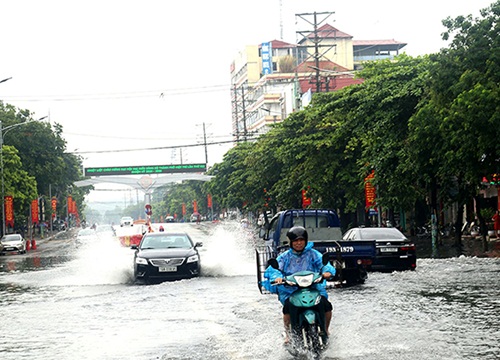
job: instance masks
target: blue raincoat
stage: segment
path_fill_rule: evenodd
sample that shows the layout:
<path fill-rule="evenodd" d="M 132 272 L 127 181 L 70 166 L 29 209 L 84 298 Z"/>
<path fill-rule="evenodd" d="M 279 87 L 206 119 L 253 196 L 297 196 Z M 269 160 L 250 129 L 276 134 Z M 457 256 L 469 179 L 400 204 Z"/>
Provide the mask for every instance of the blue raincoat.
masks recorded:
<path fill-rule="evenodd" d="M 298 254 L 291 248 L 277 257 L 280 271 L 269 266 L 264 273 L 264 281 L 261 282 L 265 289 L 272 293 L 277 293 L 280 301 L 283 304 L 297 288 L 281 285 L 272 285 L 271 283 L 277 278 L 283 278 L 299 271 L 311 271 L 321 273 L 330 272 L 333 276 L 336 272 L 335 268 L 329 262 L 326 266 L 322 264 L 322 254 L 318 251 L 312 248 L 314 243 L 308 242 L 302 253 Z M 328 299 L 326 288 L 326 279 L 324 281 L 315 285 L 316 289 L 319 290 L 321 295 Z"/>

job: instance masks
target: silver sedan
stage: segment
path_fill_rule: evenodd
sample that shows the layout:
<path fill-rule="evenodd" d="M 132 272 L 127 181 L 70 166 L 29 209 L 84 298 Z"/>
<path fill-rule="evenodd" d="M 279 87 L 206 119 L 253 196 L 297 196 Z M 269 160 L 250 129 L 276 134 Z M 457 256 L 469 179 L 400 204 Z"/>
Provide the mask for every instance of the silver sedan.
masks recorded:
<path fill-rule="evenodd" d="M 0 245 L 1 252 L 17 251 L 19 254 L 24 253 L 26 253 L 26 240 L 19 234 L 8 234 L 3 236 L 0 240 L 1 247 Z"/>

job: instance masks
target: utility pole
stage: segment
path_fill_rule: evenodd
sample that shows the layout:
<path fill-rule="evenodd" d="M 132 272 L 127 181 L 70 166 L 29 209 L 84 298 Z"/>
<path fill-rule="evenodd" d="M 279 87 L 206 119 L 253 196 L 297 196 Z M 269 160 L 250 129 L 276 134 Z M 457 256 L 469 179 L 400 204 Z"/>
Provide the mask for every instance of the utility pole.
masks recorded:
<path fill-rule="evenodd" d="M 309 55 L 306 59 L 302 60 L 304 62 L 310 58 L 314 58 L 315 67 L 315 81 L 316 93 L 322 91 L 322 81 L 320 65 L 320 60 L 324 55 L 326 53 L 333 48 L 336 48 L 336 44 L 321 44 L 321 42 L 328 38 L 336 37 L 335 31 L 319 31 L 318 27 L 330 17 L 335 12 L 316 12 L 312 13 L 295 14 L 295 15 L 313 27 L 313 30 L 303 30 L 295 32 L 303 38 L 298 43 L 310 41 L 314 44 L 310 45 L 300 45 L 300 47 L 305 49 L 312 48 L 314 49 L 314 53 Z M 312 16 L 312 21 L 307 18 Z M 322 17 L 318 21 L 318 15 Z M 321 53 L 320 51 L 324 49 Z"/>
<path fill-rule="evenodd" d="M 233 128 L 235 132 L 233 135 L 238 143 L 240 135 L 239 130 L 238 107 L 238 93 L 236 85 L 234 85 L 233 90 L 233 98 L 232 102 L 233 114 L 232 113 L 233 119 Z"/>
<path fill-rule="evenodd" d="M 245 88 L 241 87 L 242 97 L 242 108 L 243 132 L 243 136 L 245 143 L 247 140 L 247 132 L 246 121 L 246 117 L 245 100 L 244 89 Z"/>
<path fill-rule="evenodd" d="M 203 131 L 204 141 L 205 155 L 205 159 L 207 170 L 208 168 L 208 158 L 207 141 L 206 134 L 205 123 L 203 123 Z"/>

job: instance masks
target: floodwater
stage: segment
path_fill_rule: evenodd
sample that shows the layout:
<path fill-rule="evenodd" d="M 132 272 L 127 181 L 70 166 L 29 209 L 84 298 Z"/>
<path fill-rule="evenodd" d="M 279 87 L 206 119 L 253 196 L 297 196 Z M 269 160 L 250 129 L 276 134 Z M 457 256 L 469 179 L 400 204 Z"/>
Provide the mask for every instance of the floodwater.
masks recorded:
<path fill-rule="evenodd" d="M 146 286 L 132 284 L 132 250 L 120 246 L 117 241 L 102 241 L 92 246 L 75 249 L 70 240 L 47 241 L 26 255 L 7 255 L 0 258 L 0 360 L 87 359 L 132 359 L 136 360 L 193 359 L 293 359 L 282 347 L 282 329 L 281 306 L 274 295 L 261 295 L 256 284 L 256 268 L 251 243 L 237 225 L 187 224 L 164 224 L 189 232 L 193 239 L 204 243 L 201 253 L 203 273 L 199 278 Z M 419 259 L 416 271 L 389 273 L 370 273 L 366 284 L 348 288 L 333 288 L 328 291 L 334 307 L 330 344 L 324 355 L 325 359 L 349 360 L 440 359 L 500 359 L 500 259 L 463 257 L 442 259 Z"/>

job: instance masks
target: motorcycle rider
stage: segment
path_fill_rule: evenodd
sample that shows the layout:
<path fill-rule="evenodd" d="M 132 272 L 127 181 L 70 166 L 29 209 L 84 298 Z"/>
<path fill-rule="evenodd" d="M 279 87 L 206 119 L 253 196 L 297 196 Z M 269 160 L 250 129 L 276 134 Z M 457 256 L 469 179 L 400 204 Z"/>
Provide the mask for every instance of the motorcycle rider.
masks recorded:
<path fill-rule="evenodd" d="M 283 318 L 286 336 L 285 343 L 289 343 L 288 335 L 291 319 L 289 298 L 296 289 L 282 285 L 274 286 L 271 284 L 284 284 L 284 277 L 299 271 L 311 271 L 321 273 L 324 279 L 328 279 L 335 275 L 336 269 L 329 263 L 323 266 L 322 259 L 322 254 L 313 248 L 313 243 L 308 241 L 308 234 L 306 229 L 301 226 L 296 226 L 289 229 L 286 235 L 290 244 L 290 249 L 279 255 L 277 259 L 280 271 L 269 266 L 266 270 L 264 276 L 267 280 L 263 281 L 264 288 L 272 293 L 278 293 L 279 300 L 283 305 Z M 329 336 L 329 327 L 332 316 L 332 305 L 328 300 L 328 296 L 325 285 L 325 281 L 315 285 L 321 296 L 321 301 L 318 305 L 318 311 L 325 314 L 325 330 Z"/>

